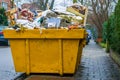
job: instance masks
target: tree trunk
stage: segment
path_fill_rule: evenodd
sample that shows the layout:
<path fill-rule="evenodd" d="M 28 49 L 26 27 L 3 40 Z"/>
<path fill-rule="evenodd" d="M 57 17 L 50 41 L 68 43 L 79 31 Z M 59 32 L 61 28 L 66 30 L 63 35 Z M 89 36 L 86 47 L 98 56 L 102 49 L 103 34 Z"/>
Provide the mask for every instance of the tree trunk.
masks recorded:
<path fill-rule="evenodd" d="M 41 10 L 44 10 L 44 1 L 42 0 L 39 1 L 40 5 L 41 6 L 39 6 Z"/>
<path fill-rule="evenodd" d="M 48 0 L 46 0 L 44 4 L 43 4 L 44 6 L 44 10 L 48 9 L 47 8 Z"/>
<path fill-rule="evenodd" d="M 55 0 L 52 0 L 50 7 L 50 9 L 53 9 L 54 3 Z"/>

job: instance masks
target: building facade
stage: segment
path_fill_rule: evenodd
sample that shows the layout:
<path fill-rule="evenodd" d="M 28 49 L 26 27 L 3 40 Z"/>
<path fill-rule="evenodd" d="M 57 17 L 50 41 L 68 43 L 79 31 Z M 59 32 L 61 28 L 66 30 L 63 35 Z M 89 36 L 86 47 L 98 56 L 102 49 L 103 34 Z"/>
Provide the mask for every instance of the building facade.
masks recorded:
<path fill-rule="evenodd" d="M 2 7 L 6 9 L 7 10 L 11 9 L 12 6 L 11 1 L 12 0 L 0 0 L 0 7 Z"/>

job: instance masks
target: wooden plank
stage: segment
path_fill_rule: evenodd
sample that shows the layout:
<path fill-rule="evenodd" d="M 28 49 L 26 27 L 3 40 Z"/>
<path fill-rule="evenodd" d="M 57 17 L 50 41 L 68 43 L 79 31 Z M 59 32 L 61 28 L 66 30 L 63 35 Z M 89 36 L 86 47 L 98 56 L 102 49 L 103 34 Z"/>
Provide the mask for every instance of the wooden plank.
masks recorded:
<path fill-rule="evenodd" d="M 88 12 L 88 8 L 86 8 L 84 20 L 83 26 L 87 25 L 86 24 Z"/>
<path fill-rule="evenodd" d="M 78 12 L 71 7 L 68 7 L 67 10 L 68 11 L 77 15 L 78 16 L 80 16 L 84 18 L 86 16 Z"/>
<path fill-rule="evenodd" d="M 84 15 L 77 11 L 73 8 L 72 7 L 68 7 L 67 10 L 68 11 L 74 14 L 83 18 L 83 26 L 87 25 L 86 24 L 88 12 L 88 8 L 86 6 L 85 13 Z"/>

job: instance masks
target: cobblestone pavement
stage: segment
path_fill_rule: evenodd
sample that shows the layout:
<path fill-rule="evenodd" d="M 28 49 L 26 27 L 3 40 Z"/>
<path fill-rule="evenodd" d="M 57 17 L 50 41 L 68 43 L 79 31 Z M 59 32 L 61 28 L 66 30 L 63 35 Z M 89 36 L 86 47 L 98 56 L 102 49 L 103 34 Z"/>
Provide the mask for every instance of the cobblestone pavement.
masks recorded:
<path fill-rule="evenodd" d="M 105 50 L 98 46 L 98 44 L 97 46 L 95 42 L 91 41 L 89 45 L 88 45 L 84 48 L 83 53 L 81 64 L 80 63 L 79 67 L 78 71 L 77 71 L 75 76 L 76 80 L 120 80 L 120 67 L 117 66 L 111 58 L 110 58 L 108 53 L 105 53 Z"/>

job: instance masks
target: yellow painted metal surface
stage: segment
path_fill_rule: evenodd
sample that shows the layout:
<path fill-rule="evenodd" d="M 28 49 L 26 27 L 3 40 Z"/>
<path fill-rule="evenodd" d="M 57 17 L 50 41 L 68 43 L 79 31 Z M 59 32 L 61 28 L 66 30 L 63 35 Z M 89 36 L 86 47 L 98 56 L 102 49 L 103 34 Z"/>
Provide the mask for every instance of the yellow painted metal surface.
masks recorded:
<path fill-rule="evenodd" d="M 4 30 L 4 37 L 9 39 L 10 41 L 10 45 L 12 53 L 14 63 L 16 71 L 19 72 L 26 72 L 26 74 L 35 73 L 58 73 L 61 75 L 65 74 L 63 73 L 67 73 L 74 74 L 77 67 L 80 62 L 81 54 L 82 54 L 83 42 L 85 38 L 85 30 L 83 29 L 78 29 L 67 31 L 69 30 L 59 30 L 53 29 L 49 30 L 49 29 L 47 30 L 43 30 L 41 34 L 39 30 L 28 30 L 17 32 L 13 30 Z"/>
<path fill-rule="evenodd" d="M 54 39 L 52 38 L 56 39 L 61 38 L 68 39 L 66 38 L 71 39 L 69 38 L 76 39 L 83 39 L 85 36 L 85 30 L 83 29 L 76 29 L 70 30 L 62 29 L 64 30 L 58 29 L 59 30 L 55 29 L 52 29 L 40 30 L 36 29 L 38 30 L 26 30 L 19 32 L 14 31 L 16 30 L 4 30 L 4 34 L 6 35 L 3 35 L 7 38 L 33 38 L 31 39 L 40 38 L 47 38 L 45 39 L 49 38 Z"/>

